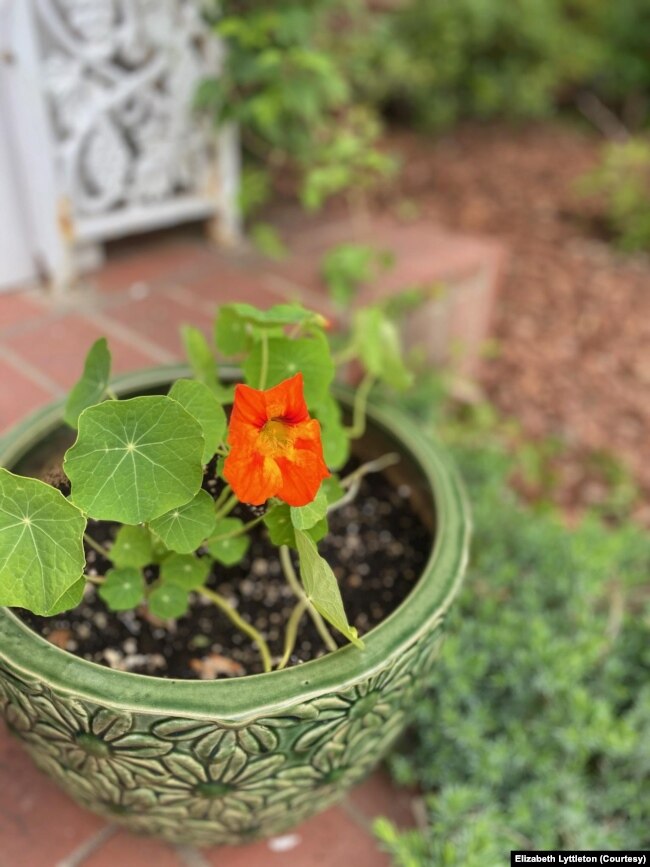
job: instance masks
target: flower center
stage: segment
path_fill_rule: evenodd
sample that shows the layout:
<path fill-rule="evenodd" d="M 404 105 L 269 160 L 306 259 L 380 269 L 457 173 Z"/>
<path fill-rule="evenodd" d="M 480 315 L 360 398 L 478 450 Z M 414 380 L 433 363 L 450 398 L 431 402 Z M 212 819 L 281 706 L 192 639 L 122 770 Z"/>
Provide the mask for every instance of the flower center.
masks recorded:
<path fill-rule="evenodd" d="M 281 419 L 276 418 L 272 418 L 264 424 L 260 434 L 263 444 L 270 450 L 274 452 L 281 452 L 285 451 L 291 446 L 292 442 L 290 425 Z"/>

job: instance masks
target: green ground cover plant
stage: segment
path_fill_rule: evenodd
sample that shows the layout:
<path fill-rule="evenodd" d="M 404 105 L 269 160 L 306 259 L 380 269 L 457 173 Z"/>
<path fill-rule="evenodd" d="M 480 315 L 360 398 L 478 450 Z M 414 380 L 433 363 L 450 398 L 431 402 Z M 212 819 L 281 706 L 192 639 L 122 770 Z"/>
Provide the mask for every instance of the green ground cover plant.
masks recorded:
<path fill-rule="evenodd" d="M 471 568 L 459 604 L 450 615 L 446 644 L 427 691 L 418 704 L 411 734 L 389 762 L 397 782 L 421 789 L 427 826 L 401 835 L 387 820 L 377 821 L 376 832 L 398 867 L 474 867 L 502 863 L 511 848 L 647 848 L 650 844 L 650 596 L 648 592 L 650 541 L 642 530 L 627 520 L 606 529 L 597 517 L 589 517 L 574 531 L 567 530 L 558 513 L 533 511 L 520 503 L 508 483 L 514 459 L 494 426 L 449 420 L 444 414 L 435 420 L 452 444 L 468 485 L 476 526 Z"/>

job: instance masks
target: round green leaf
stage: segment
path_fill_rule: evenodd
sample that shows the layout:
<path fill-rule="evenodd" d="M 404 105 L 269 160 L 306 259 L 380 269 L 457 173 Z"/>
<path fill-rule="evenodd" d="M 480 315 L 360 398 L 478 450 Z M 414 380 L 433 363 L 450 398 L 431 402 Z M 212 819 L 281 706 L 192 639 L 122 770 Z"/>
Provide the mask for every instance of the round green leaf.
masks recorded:
<path fill-rule="evenodd" d="M 321 488 L 312 502 L 302 507 L 290 507 L 290 511 L 291 521 L 294 527 L 301 530 L 309 530 L 326 516 L 328 505 L 328 500 L 325 491 Z"/>
<path fill-rule="evenodd" d="M 145 584 L 142 574 L 138 568 L 130 567 L 109 570 L 106 575 L 106 579 L 99 589 L 99 595 L 109 608 L 114 611 L 130 610 L 136 607 L 144 600 L 145 590 Z"/>
<path fill-rule="evenodd" d="M 80 601 L 83 590 L 82 576 L 85 568 L 85 557 L 82 539 L 86 524 L 84 516 L 58 490 L 40 481 L 15 475 L 0 467 L 0 605 L 23 607 L 39 615 L 51 615 L 72 607 Z"/>
<path fill-rule="evenodd" d="M 182 405 L 201 425 L 205 442 L 203 454 L 203 463 L 207 464 L 214 455 L 225 434 L 227 423 L 227 418 L 224 410 L 214 394 L 206 384 L 193 380 L 182 379 L 175 382 L 169 393 L 170 397 Z"/>
<path fill-rule="evenodd" d="M 214 500 L 206 491 L 201 490 L 188 504 L 175 508 L 151 522 L 150 527 L 160 538 L 168 549 L 184 554 L 193 552 L 206 538 L 212 534 L 215 526 L 215 517 Z"/>
<path fill-rule="evenodd" d="M 72 484 L 71 498 L 76 505 L 94 518 L 132 524 L 148 522 L 176 507 L 187 503 L 199 490 L 203 475 L 202 462 L 204 440 L 199 423 L 175 400 L 160 396 L 145 396 L 122 401 L 108 401 L 85 410 L 80 416 L 77 440 L 65 455 L 64 468 Z"/>
<path fill-rule="evenodd" d="M 236 518 L 225 518 L 217 521 L 212 538 L 207 543 L 207 548 L 212 557 L 225 566 L 232 566 L 239 562 L 245 554 L 250 544 L 250 538 L 247 534 L 234 535 L 243 528 L 243 522 Z"/>
<path fill-rule="evenodd" d="M 174 554 L 166 559 L 161 567 L 160 578 L 163 583 L 170 583 L 181 587 L 188 591 L 203 586 L 210 571 L 211 562 L 209 558 L 201 558 L 190 555 Z"/>
<path fill-rule="evenodd" d="M 404 362 L 399 333 L 395 325 L 380 308 L 370 307 L 359 310 L 354 316 L 353 342 L 366 369 L 390 386 L 398 390 L 403 390 L 412 385 L 413 375 Z"/>
<path fill-rule="evenodd" d="M 153 548 L 151 534 L 147 528 L 142 526 L 122 526 L 118 531 L 115 541 L 110 551 L 110 558 L 115 567 L 132 567 L 139 568 L 150 564 L 153 560 Z"/>
<path fill-rule="evenodd" d="M 312 408 L 314 416 L 318 419 L 321 425 L 321 435 L 325 462 L 330 468 L 339 469 L 347 462 L 350 452 L 350 441 L 343 422 L 340 406 L 333 396 L 329 392 Z"/>
<path fill-rule="evenodd" d="M 181 587 L 177 585 L 169 583 L 164 583 L 154 589 L 149 596 L 148 601 L 149 610 L 153 615 L 162 619 L 175 619 L 184 615 L 189 610 L 189 595 L 187 591 Z"/>
<path fill-rule="evenodd" d="M 334 377 L 334 368 L 327 339 L 319 333 L 309 338 L 292 340 L 285 338 L 271 338 L 268 342 L 268 366 L 266 388 L 271 387 L 293 376 L 299 372 L 303 373 L 305 397 L 307 404 L 311 406 L 324 398 Z M 253 387 L 257 388 L 260 380 L 263 348 L 260 342 L 251 351 L 243 367 L 247 382 Z"/>
<path fill-rule="evenodd" d="M 83 375 L 70 392 L 65 408 L 64 419 L 71 427 L 76 428 L 79 416 L 84 409 L 101 401 L 105 394 L 109 381 L 111 366 L 111 355 L 105 338 L 101 338 L 93 344 L 86 357 Z"/>
<path fill-rule="evenodd" d="M 287 545 L 293 548 L 297 548 L 295 530 L 291 516 L 291 507 L 285 504 L 279 504 L 269 510 L 264 517 L 264 523 L 268 530 L 271 541 L 275 546 Z M 327 517 L 323 517 L 305 532 L 317 543 L 327 535 L 329 527 Z"/>

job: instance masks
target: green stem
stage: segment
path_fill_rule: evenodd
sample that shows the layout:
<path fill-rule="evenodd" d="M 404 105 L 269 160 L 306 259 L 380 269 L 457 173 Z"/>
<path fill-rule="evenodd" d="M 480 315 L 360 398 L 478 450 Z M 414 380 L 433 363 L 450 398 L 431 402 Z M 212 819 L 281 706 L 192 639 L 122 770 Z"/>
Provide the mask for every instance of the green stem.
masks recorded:
<path fill-rule="evenodd" d="M 119 398 L 115 391 L 112 388 L 108 387 L 106 389 L 106 393 L 107 397 L 111 400 L 119 400 Z"/>
<path fill-rule="evenodd" d="M 264 520 L 265 516 L 273 509 L 269 509 L 264 514 L 257 517 L 248 522 L 241 527 L 215 537 L 210 538 L 210 543 L 227 540 L 238 537 L 245 534 L 252 528 Z"/>
<path fill-rule="evenodd" d="M 283 656 L 277 666 L 278 670 L 284 669 L 288 663 L 296 643 L 299 624 L 304 613 L 308 607 L 308 602 L 304 599 L 300 599 L 295 606 L 291 614 L 288 622 L 286 631 Z"/>
<path fill-rule="evenodd" d="M 83 533 L 83 538 L 87 545 L 95 550 L 99 554 L 107 560 L 111 561 L 111 557 L 109 551 L 99 543 L 94 540 L 88 533 Z"/>
<path fill-rule="evenodd" d="M 357 352 L 354 346 L 351 345 L 332 355 L 332 360 L 336 368 L 351 361 L 357 357 Z"/>
<path fill-rule="evenodd" d="M 197 592 L 214 603 L 230 620 L 233 625 L 249 637 L 256 645 L 260 653 L 263 663 L 264 671 L 268 672 L 272 670 L 272 661 L 270 651 L 267 643 L 261 633 L 241 617 L 233 606 L 222 596 L 218 593 L 205 587 L 200 587 Z"/>
<path fill-rule="evenodd" d="M 105 576 L 91 576 L 85 573 L 84 577 L 86 581 L 91 583 L 95 585 L 102 585 L 105 581 Z"/>
<path fill-rule="evenodd" d="M 216 510 L 216 520 L 219 520 L 225 517 L 232 511 L 239 501 L 236 495 L 232 494 L 219 509 Z"/>
<path fill-rule="evenodd" d="M 216 512 L 220 509 L 231 494 L 231 489 L 229 485 L 226 485 L 222 490 L 215 500 L 214 507 Z"/>
<path fill-rule="evenodd" d="M 366 417 L 367 405 L 370 392 L 376 380 L 373 374 L 367 373 L 357 389 L 354 400 L 353 411 L 353 422 L 351 426 L 345 429 L 347 434 L 351 439 L 358 439 L 365 433 L 366 427 Z"/>
<path fill-rule="evenodd" d="M 329 632 L 323 619 L 304 590 L 297 576 L 292 563 L 288 547 L 285 544 L 280 547 L 280 559 L 284 574 L 295 595 L 306 603 L 308 611 L 321 638 L 329 651 L 336 651 L 338 647 Z"/>
<path fill-rule="evenodd" d="M 268 376 L 269 354 L 268 336 L 265 331 L 262 335 L 262 351 L 261 366 L 259 386 L 258 385 L 259 390 L 265 390 Z"/>

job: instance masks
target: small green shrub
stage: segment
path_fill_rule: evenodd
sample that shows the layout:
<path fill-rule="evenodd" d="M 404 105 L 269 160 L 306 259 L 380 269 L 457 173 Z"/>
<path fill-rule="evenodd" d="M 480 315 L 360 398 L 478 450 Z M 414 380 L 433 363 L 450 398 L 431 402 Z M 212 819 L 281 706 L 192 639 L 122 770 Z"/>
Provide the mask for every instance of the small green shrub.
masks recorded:
<path fill-rule="evenodd" d="M 507 3 L 488 0 L 414 0 L 399 7 L 396 12 L 372 23 L 370 30 L 361 27 L 354 49 L 358 56 L 353 69 L 358 87 L 372 99 L 394 107 L 402 114 L 407 110 L 420 125 L 429 128 L 445 127 L 464 117 L 488 118 L 498 116 L 524 118 L 545 116 L 553 112 L 563 91 L 589 76 L 600 55 L 600 47 L 596 39 L 567 8 L 569 4 L 560 0 L 513 0 Z"/>
<path fill-rule="evenodd" d="M 390 762 L 397 781 L 423 789 L 430 824 L 427 830 L 400 834 L 385 820 L 377 822 L 377 833 L 400 867 L 477 867 L 503 863 L 510 848 L 646 848 L 650 843 L 650 752 L 650 608 L 647 591 L 650 568 L 650 539 L 631 523 L 606 532 L 598 520 L 589 518 L 576 532 L 569 532 L 554 514 L 534 514 L 519 504 L 507 483 L 512 461 L 495 436 L 483 447 L 455 426 L 456 454 L 468 485 L 476 526 L 471 569 L 462 596 L 450 616 L 447 641 L 427 692 L 417 706 L 413 732 Z"/>
<path fill-rule="evenodd" d="M 239 124 L 247 162 L 244 174 L 242 207 L 246 216 L 265 203 L 273 190 L 271 179 L 285 192 L 296 189 L 303 206 L 315 211 L 331 196 L 341 193 L 360 195 L 395 171 L 395 161 L 376 147 L 382 130 L 377 112 L 359 102 L 345 71 L 331 48 L 337 27 L 336 16 L 344 10 L 345 0 L 311 0 L 305 4 L 292 0 L 281 0 L 271 6 L 239 0 L 224 0 L 212 14 L 214 29 L 227 46 L 222 75 L 203 82 L 196 99 L 198 107 L 212 114 L 217 125 L 233 120 Z"/>
<path fill-rule="evenodd" d="M 600 165 L 581 179 L 579 186 L 583 193 L 598 197 L 602 202 L 605 219 L 617 242 L 622 249 L 629 251 L 650 249 L 650 139 L 646 137 L 636 137 L 622 143 L 611 143 L 604 148 Z"/>

